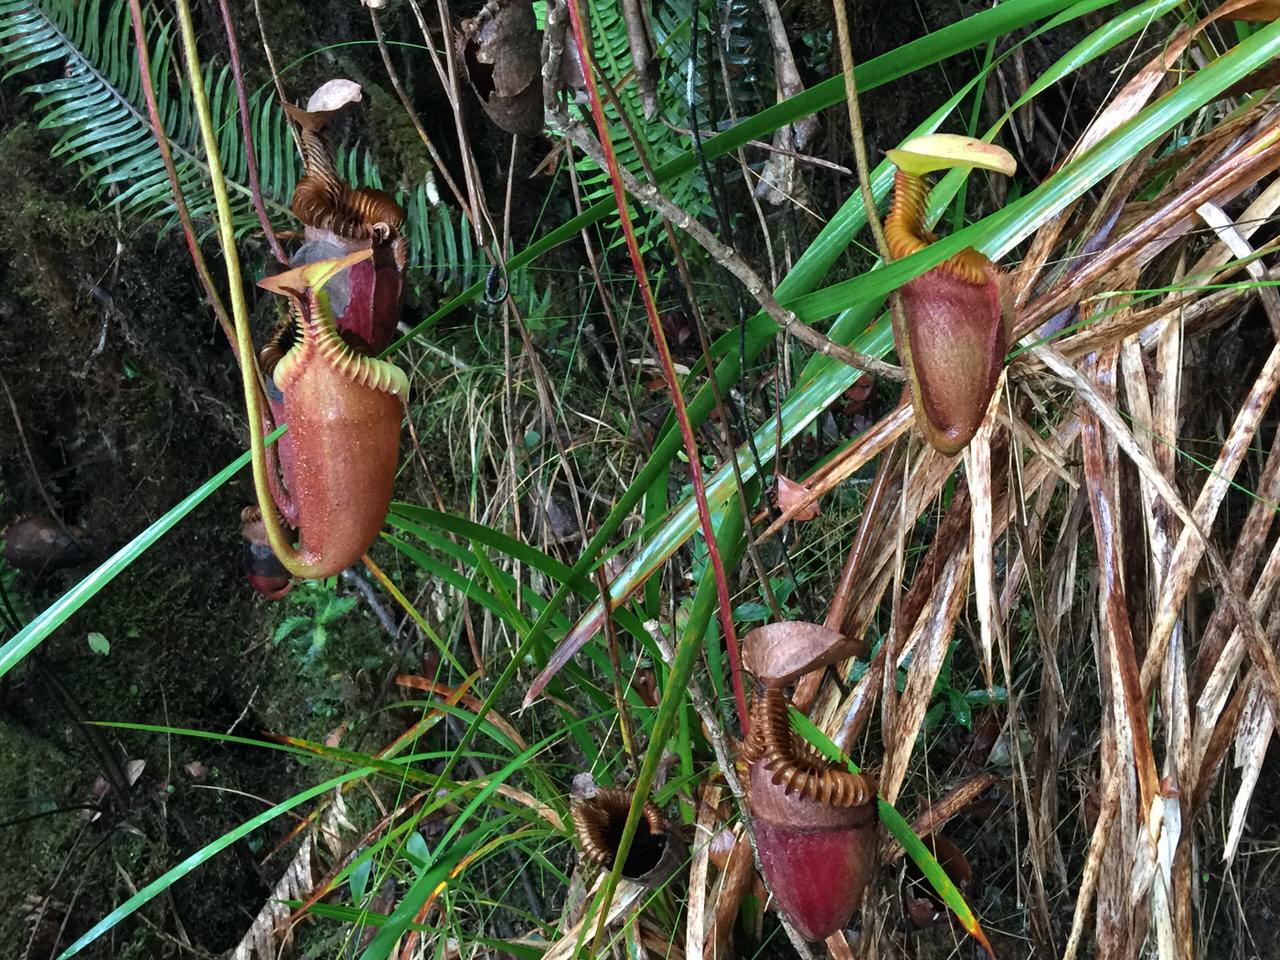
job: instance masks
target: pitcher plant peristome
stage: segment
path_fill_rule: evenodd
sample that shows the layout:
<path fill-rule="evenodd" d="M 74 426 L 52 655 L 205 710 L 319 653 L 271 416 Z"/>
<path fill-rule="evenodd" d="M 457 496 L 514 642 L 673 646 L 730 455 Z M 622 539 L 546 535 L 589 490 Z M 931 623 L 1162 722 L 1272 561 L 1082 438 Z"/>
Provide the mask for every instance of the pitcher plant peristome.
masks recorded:
<path fill-rule="evenodd" d="M 1002 273 L 983 253 L 968 247 L 903 286 L 896 293 L 900 307 L 892 312 L 895 344 L 908 375 L 917 423 L 926 440 L 943 454 L 956 454 L 967 445 L 984 418 L 1008 349 L 1010 318 L 1002 287 Z M 937 238 L 924 227 L 927 174 L 950 168 L 979 168 L 1011 175 L 1016 169 L 1015 159 L 1001 147 L 971 138 L 943 133 L 917 137 L 887 153 L 897 167 L 891 211 L 883 224 L 890 253 L 895 260 L 916 253 Z"/>
<path fill-rule="evenodd" d="M 340 258 L 312 262 L 260 281 L 259 286 L 290 298 L 296 339 L 278 359 L 268 376 L 282 394 L 280 406 L 291 437 L 292 457 L 289 496 L 296 511 L 300 547 L 292 547 L 273 507 L 266 461 L 255 444 L 254 477 L 262 517 L 271 547 L 285 567 L 296 576 L 313 579 L 333 575 L 358 560 L 377 536 L 389 505 L 397 462 L 403 398 L 408 394 L 407 376 L 394 364 L 358 353 L 344 341 L 336 326 L 326 285 L 340 274 L 374 255 L 368 248 Z M 245 393 L 251 422 L 260 422 L 257 391 Z"/>
<path fill-rule="evenodd" d="M 336 549 L 326 555 L 305 542 L 301 551 L 290 545 L 274 507 L 269 488 L 264 436 L 261 427 L 264 422 L 246 300 L 229 195 L 196 44 L 195 29 L 188 0 L 176 0 L 185 65 L 216 206 L 219 241 L 225 264 L 245 403 L 250 429 L 251 460 L 255 490 L 269 544 L 290 573 L 315 579 L 344 568 L 336 563 Z M 347 258 L 311 264 L 273 279 L 279 285 L 291 277 L 298 287 L 295 298 L 301 316 L 303 306 L 312 309 L 301 332 L 300 353 L 293 364 L 299 379 L 311 368 L 317 369 L 316 379 L 333 382 L 335 393 L 347 389 L 341 382 L 343 375 L 350 377 L 353 368 L 368 378 L 368 368 L 350 350 L 333 329 L 332 314 L 322 286 L 338 271 L 373 254 L 363 249 Z M 398 403 L 393 428 L 398 439 L 400 421 Z M 333 368 L 328 371 L 318 369 L 326 363 Z M 389 372 L 379 371 L 390 380 Z M 388 473 L 394 474 L 394 461 Z"/>
<path fill-rule="evenodd" d="M 633 799 L 633 790 L 598 787 L 591 797 L 576 798 L 570 806 L 573 829 L 581 847 L 584 860 L 607 871 L 614 866 L 618 845 Z M 660 886 L 675 873 L 686 860 L 688 852 L 686 843 L 652 801 L 645 801 L 639 827 L 621 870 L 621 875 L 632 882 L 649 887 Z"/>

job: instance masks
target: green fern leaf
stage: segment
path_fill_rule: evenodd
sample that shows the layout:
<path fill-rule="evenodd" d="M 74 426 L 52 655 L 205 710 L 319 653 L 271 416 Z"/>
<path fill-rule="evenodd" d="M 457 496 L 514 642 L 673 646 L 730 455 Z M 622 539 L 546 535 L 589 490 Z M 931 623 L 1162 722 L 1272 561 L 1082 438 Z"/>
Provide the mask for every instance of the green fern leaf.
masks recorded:
<path fill-rule="evenodd" d="M 51 155 L 79 167 L 82 179 L 104 203 L 114 204 L 139 218 L 171 221 L 174 211 L 170 187 L 147 117 L 127 0 L 0 0 L 0 81 L 20 75 L 35 75 L 25 91 L 37 98 L 32 108 L 41 128 L 61 131 Z M 214 202 L 192 105 L 186 87 L 170 80 L 180 76 L 170 24 L 148 7 L 149 43 L 159 114 L 170 145 L 182 190 L 193 217 L 211 229 Z M 434 194 L 427 182 L 392 191 L 411 214 L 408 236 L 410 266 L 423 269 L 435 283 L 473 284 L 484 268 L 472 263 L 469 225 L 441 204 L 427 202 Z M 260 90 L 249 98 L 250 123 L 264 204 L 277 227 L 293 224 L 288 202 L 302 169 L 283 111 L 269 92 Z M 220 154 L 233 203 L 234 223 L 238 237 L 261 230 L 253 206 L 233 78 L 229 67 L 206 66 L 204 78 L 220 139 Z M 382 186 L 378 168 L 366 150 L 346 150 L 338 162 L 354 181 Z M 469 255 L 464 259 L 439 255 L 444 246 Z"/>

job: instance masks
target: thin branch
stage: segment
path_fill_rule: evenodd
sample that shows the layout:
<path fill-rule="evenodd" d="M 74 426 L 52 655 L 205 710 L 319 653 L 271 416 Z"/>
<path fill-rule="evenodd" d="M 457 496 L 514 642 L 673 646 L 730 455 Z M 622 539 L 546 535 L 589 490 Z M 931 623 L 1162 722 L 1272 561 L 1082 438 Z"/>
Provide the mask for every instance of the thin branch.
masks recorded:
<path fill-rule="evenodd" d="M 259 181 L 248 103 L 240 60 L 238 44 L 227 0 L 219 0 L 219 7 L 228 43 L 232 74 L 237 97 L 247 170 L 253 205 L 269 247 L 279 263 L 288 265 L 288 260 L 276 236 L 266 212 Z"/>
<path fill-rule="evenodd" d="M 56 506 L 41 477 L 28 442 L 18 407 L 5 377 L 0 372 L 0 385 L 6 397 L 13 417 L 16 434 L 25 456 L 35 485 L 47 507 L 51 518 L 68 538 L 79 548 L 84 546 L 80 539 L 64 522 L 60 509 Z M 17 632 L 21 625 L 13 626 L 13 632 Z"/>
<path fill-rule="evenodd" d="M 261 7 L 261 0 L 254 0 L 254 10 L 260 36 L 262 47 L 280 103 L 284 103 L 288 100 L 276 63 L 275 58 L 267 37 Z M 287 128 L 294 142 L 296 149 L 301 153 L 301 139 L 298 131 L 293 124 L 286 124 Z"/>
<path fill-rule="evenodd" d="M 619 169 L 620 180 L 629 194 L 644 206 L 665 217 L 691 237 L 720 265 L 739 279 L 759 305 L 781 329 L 818 352 L 858 369 L 895 381 L 903 381 L 906 375 L 901 368 L 839 344 L 803 322 L 791 311 L 782 306 L 771 293 L 766 283 L 734 249 L 723 243 L 697 220 L 651 185 L 645 184 L 624 168 Z M 560 116 L 556 121 L 561 131 L 569 140 L 603 166 L 607 166 L 606 155 L 581 124 Z"/>
<path fill-rule="evenodd" d="M 478 230 L 476 218 L 467 200 L 452 177 L 424 127 L 392 63 L 382 27 L 375 9 L 370 5 L 368 12 L 374 29 L 376 42 L 380 52 L 388 78 L 405 111 L 428 152 L 435 166 L 466 216 Z M 488 248 L 487 244 L 482 245 L 492 258 L 494 255 Z"/>

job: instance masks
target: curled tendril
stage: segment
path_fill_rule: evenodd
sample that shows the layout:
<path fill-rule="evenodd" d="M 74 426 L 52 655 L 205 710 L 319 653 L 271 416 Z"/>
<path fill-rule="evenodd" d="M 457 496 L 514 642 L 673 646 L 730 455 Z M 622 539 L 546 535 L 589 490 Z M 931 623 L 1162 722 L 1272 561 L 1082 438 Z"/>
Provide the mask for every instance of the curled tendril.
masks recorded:
<path fill-rule="evenodd" d="M 484 291 L 484 298 L 487 303 L 494 305 L 501 304 L 508 294 L 509 284 L 505 263 L 496 263 L 491 266 L 486 275 Z"/>

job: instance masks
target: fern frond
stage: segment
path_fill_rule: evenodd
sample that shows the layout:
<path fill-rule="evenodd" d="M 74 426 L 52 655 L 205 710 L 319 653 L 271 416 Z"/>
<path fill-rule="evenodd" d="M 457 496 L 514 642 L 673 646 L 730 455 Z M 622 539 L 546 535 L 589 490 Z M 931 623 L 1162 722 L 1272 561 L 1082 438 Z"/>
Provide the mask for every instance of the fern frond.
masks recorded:
<path fill-rule="evenodd" d="M 689 128 L 688 87 L 686 69 L 691 53 L 702 55 L 703 51 L 691 51 L 691 24 L 695 11 L 702 19 L 701 30 L 704 37 L 712 30 L 709 14 L 700 0 L 657 0 L 652 17 L 664 76 L 657 85 L 658 117 L 646 121 L 637 85 L 630 81 L 615 88 L 628 123 L 623 123 L 613 102 L 606 102 L 605 113 L 611 127 L 619 163 L 643 180 L 644 176 L 639 154 L 640 147 L 655 168 L 693 149 L 692 137 L 677 130 Z M 736 108 L 744 114 L 752 112 L 756 97 L 754 70 L 761 49 L 751 34 L 747 0 L 733 0 L 721 14 L 725 18 L 728 63 L 741 71 L 733 86 Z M 633 69 L 629 43 L 620 3 L 592 5 L 591 25 L 597 63 L 616 83 Z M 701 173 L 696 167 L 663 187 L 677 204 L 696 217 L 711 215 L 711 204 Z M 585 201 L 593 203 L 612 194 L 607 174 L 586 157 L 577 162 Z M 710 136 L 728 117 L 723 96 L 716 98 L 722 115 L 711 118 L 700 112 L 704 138 Z M 719 82 L 719 62 L 700 70 L 700 85 L 692 92 L 701 107 L 705 99 L 700 91 L 709 82 Z M 641 235 L 644 247 L 648 246 L 648 230 Z M 631 132 L 642 140 L 638 145 L 632 138 Z"/>
<path fill-rule="evenodd" d="M 135 55 L 127 0 L 0 0 L 0 65 L 6 69 L 1 80 L 24 74 L 52 73 L 50 65 L 61 64 L 61 76 L 28 85 L 26 92 L 38 98 L 32 108 L 42 128 L 62 131 L 51 154 L 81 168 L 81 178 L 99 198 L 143 218 L 171 220 L 174 208 L 165 171 L 145 110 L 139 64 Z M 151 63 L 159 111 L 187 203 L 194 218 L 210 217 L 214 203 L 191 100 L 173 58 L 177 55 L 169 23 L 149 8 Z M 283 111 L 269 92 L 260 91 L 249 98 L 250 124 L 267 213 L 281 228 L 293 222 L 288 203 L 302 168 Z M 428 202 L 430 184 L 420 183 L 408 190 L 393 191 L 412 215 L 408 238 L 410 266 L 421 267 L 437 282 L 471 283 L 475 279 L 467 261 L 441 256 L 441 246 L 458 247 L 454 232 L 469 240 L 466 222 L 456 224 L 445 206 Z M 237 236 L 257 229 L 231 68 L 206 66 L 204 80 L 219 133 L 220 153 L 232 199 Z M 340 162 L 355 181 L 382 186 L 376 165 L 365 150 L 346 151 Z"/>

